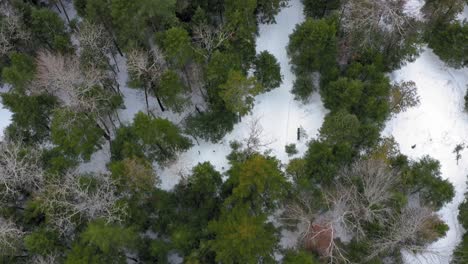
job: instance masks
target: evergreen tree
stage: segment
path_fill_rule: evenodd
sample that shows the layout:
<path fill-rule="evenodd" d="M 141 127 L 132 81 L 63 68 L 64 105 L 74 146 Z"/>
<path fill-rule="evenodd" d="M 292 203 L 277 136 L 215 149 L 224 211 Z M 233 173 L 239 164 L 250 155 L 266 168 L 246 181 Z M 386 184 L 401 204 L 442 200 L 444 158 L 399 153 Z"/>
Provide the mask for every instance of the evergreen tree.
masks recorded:
<path fill-rule="evenodd" d="M 180 79 L 178 75 L 173 70 L 168 70 L 161 76 L 161 80 L 158 88 L 156 92 L 155 92 L 162 101 L 166 107 L 176 112 L 182 112 L 185 108 L 189 102 L 189 98 L 187 98 L 188 89 Z"/>
<path fill-rule="evenodd" d="M 256 78 L 262 86 L 265 91 L 269 91 L 276 88 L 280 86 L 282 82 L 282 78 L 280 66 L 278 62 L 274 56 L 267 51 L 264 51 L 258 54 L 254 64 L 255 64 L 255 69 L 254 74 Z"/>
<path fill-rule="evenodd" d="M 336 65 L 337 46 L 336 33 L 337 30 L 334 22 L 323 19 L 319 20 L 308 19 L 304 23 L 297 25 L 294 31 L 290 36 L 290 40 L 287 49 L 289 58 L 292 65 L 292 71 L 297 75 L 297 80 L 295 81 L 293 91 L 296 96 L 304 100 L 317 88 L 314 85 L 314 79 L 312 73 L 317 72 L 323 74 Z"/>
<path fill-rule="evenodd" d="M 273 255 L 278 239 L 275 235 L 275 229 L 271 223 L 266 224 L 266 216 L 262 215 L 256 216 L 251 216 L 247 207 L 237 206 L 231 209 L 223 211 L 219 220 L 211 222 L 208 227 L 215 237 L 210 243 L 210 247 L 216 254 L 216 261 L 228 264 L 241 263 L 246 263 L 253 264 L 261 261 L 267 263 L 274 262 Z"/>
<path fill-rule="evenodd" d="M 128 157 L 146 157 L 152 161 L 166 162 L 175 158 L 177 154 L 190 148 L 192 144 L 190 140 L 182 135 L 180 129 L 169 121 L 161 118 L 152 118 L 139 111 L 135 116 L 132 126 L 120 128 L 117 133 L 117 138 L 113 141 L 112 148 L 113 156 L 118 159 Z"/>
<path fill-rule="evenodd" d="M 256 78 L 248 77 L 244 76 L 241 72 L 235 71 L 230 71 L 226 83 L 220 85 L 220 90 L 219 95 L 225 103 L 227 109 L 233 113 L 237 114 L 241 116 L 245 115 L 253 108 L 254 102 L 254 96 L 261 92 L 262 87 L 257 83 Z"/>
<path fill-rule="evenodd" d="M 89 160 L 94 152 L 99 149 L 102 143 L 103 136 L 105 136 L 105 133 L 103 129 L 99 127 L 94 119 L 85 113 L 78 113 L 66 108 L 56 109 L 54 112 L 51 125 L 51 138 L 57 149 L 66 155 L 70 155 L 72 157 L 79 157 L 85 160 Z"/>

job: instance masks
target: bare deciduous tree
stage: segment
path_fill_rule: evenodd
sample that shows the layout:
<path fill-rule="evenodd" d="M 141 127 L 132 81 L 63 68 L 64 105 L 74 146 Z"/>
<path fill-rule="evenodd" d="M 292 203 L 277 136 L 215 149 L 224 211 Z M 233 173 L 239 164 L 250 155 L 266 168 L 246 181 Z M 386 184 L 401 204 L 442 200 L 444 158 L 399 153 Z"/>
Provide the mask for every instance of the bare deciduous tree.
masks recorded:
<path fill-rule="evenodd" d="M 110 69 L 114 70 L 110 64 L 106 55 L 109 54 L 111 55 L 114 61 L 115 66 L 118 67 L 118 64 L 115 57 L 116 52 L 112 37 L 102 24 L 96 24 L 89 22 L 86 20 L 80 24 L 79 31 L 77 35 L 80 43 L 81 48 L 87 48 L 97 52 L 102 55 L 98 59 L 104 58 Z"/>
<path fill-rule="evenodd" d="M 14 49 L 14 42 L 21 40 L 22 41 L 29 40 L 30 36 L 29 32 L 25 30 L 22 24 L 20 16 L 10 5 L 8 1 L 3 1 L 5 2 L 0 3 L 0 56 L 6 55 Z"/>
<path fill-rule="evenodd" d="M 40 255 L 37 255 L 33 256 L 31 261 L 32 261 L 33 264 L 56 264 L 60 263 L 58 254 L 54 253 L 44 256 Z"/>
<path fill-rule="evenodd" d="M 31 85 L 30 89 L 32 93 L 39 93 L 46 92 L 60 98 L 63 103 L 75 111 L 82 112 L 103 116 L 106 112 L 105 106 L 110 104 L 111 96 L 111 92 L 103 89 L 97 89 L 97 87 L 101 87 L 107 78 L 107 74 L 100 69 L 94 67 L 84 70 L 80 69 L 77 57 L 73 56 L 66 57 L 60 54 L 53 54 L 47 51 L 40 51 L 37 57 L 37 71 L 35 85 Z"/>
<path fill-rule="evenodd" d="M 392 219 L 388 233 L 374 240 L 372 244 L 372 253 L 368 257 L 369 260 L 377 256 L 383 252 L 390 252 L 394 250 L 404 249 L 410 252 L 422 252 L 426 251 L 425 243 L 439 237 L 433 229 L 434 224 L 440 222 L 440 219 L 435 215 L 431 209 L 418 206 L 406 206 L 402 212 Z"/>
<path fill-rule="evenodd" d="M 344 36 L 341 41 L 340 46 L 341 57 L 340 62 L 345 63 L 357 51 L 367 48 L 371 48 L 382 52 L 386 54 L 393 50 L 397 50 L 405 45 L 405 40 L 407 36 L 414 32 L 413 19 L 404 12 L 404 6 L 407 0 L 346 0 L 342 6 L 340 22 L 342 31 Z"/>
<path fill-rule="evenodd" d="M 160 79 L 166 67 L 166 62 L 163 53 L 156 45 L 148 52 L 140 50 L 133 50 L 128 54 L 127 65 L 129 73 L 136 79 L 142 81 L 144 87 L 147 110 L 149 113 L 148 91 L 154 88 L 157 83 Z M 164 108 L 158 97 L 156 95 L 159 105 L 164 112 Z"/>
<path fill-rule="evenodd" d="M 113 180 L 106 174 L 99 174 L 93 175 L 89 182 L 83 180 L 76 172 L 69 172 L 63 176 L 63 179 L 47 186 L 45 192 L 41 195 L 40 200 L 43 208 L 52 223 L 58 230 L 62 234 L 71 234 L 80 219 L 92 220 L 90 219 L 102 218 L 109 222 L 118 222 L 122 220 L 125 215 L 126 209 L 123 205 L 119 205 L 118 202 L 121 197 L 117 195 L 116 188 Z"/>
<path fill-rule="evenodd" d="M 84 46 L 92 48 L 92 49 L 99 50 L 105 53 L 111 49 L 112 44 L 112 40 L 103 26 L 98 24 L 94 24 L 89 22 L 86 20 L 80 24 L 80 30 L 77 35 L 78 35 L 78 39 L 82 47 Z"/>
<path fill-rule="evenodd" d="M 416 84 L 412 80 L 407 82 L 403 82 L 397 83 L 392 86 L 390 98 L 390 108 L 393 113 L 397 114 L 405 111 L 409 108 L 417 106 L 420 102 L 419 95 L 418 97 Z"/>
<path fill-rule="evenodd" d="M 336 242 L 335 238 L 339 237 L 336 231 L 341 229 L 338 225 L 340 224 L 336 217 L 331 214 L 332 212 L 322 214 L 316 211 L 312 206 L 314 202 L 310 194 L 300 193 L 293 202 L 288 203 L 285 207 L 284 213 L 282 215 L 281 220 L 287 224 L 297 228 L 299 233 L 298 244 L 317 251 L 321 256 L 329 259 L 329 263 L 349 263 L 344 251 Z"/>
<path fill-rule="evenodd" d="M 40 164 L 40 153 L 38 150 L 31 148 L 27 148 L 20 142 L 4 141 L 0 143 L 0 181 L 2 192 L 2 196 L 3 198 L 15 196 L 22 190 L 30 192 L 41 188 L 43 184 L 43 170 Z"/>
<path fill-rule="evenodd" d="M 366 236 L 363 224 L 367 222 L 377 222 L 382 224 L 387 223 L 392 210 L 385 204 L 392 198 L 392 189 L 398 181 L 397 173 L 390 169 L 387 164 L 380 160 L 368 159 L 370 160 L 360 160 L 356 162 L 349 168 L 343 169 L 339 176 L 339 182 L 336 186 L 335 191 L 327 195 L 327 199 L 334 214 L 338 224 L 343 225 L 348 232 L 360 237 Z"/>
<path fill-rule="evenodd" d="M 6 255 L 11 254 L 15 252 L 20 241 L 25 233 L 21 230 L 10 220 L 5 219 L 0 217 L 0 255 Z"/>
<path fill-rule="evenodd" d="M 245 153 L 249 156 L 260 151 L 262 149 L 267 147 L 273 143 L 274 142 L 273 140 L 269 140 L 265 141 L 264 138 L 265 140 L 264 130 L 260 122 L 261 118 L 257 117 L 250 120 L 249 125 L 249 132 L 248 136 L 245 140 Z"/>
<path fill-rule="evenodd" d="M 222 44 L 230 38 L 231 38 L 234 32 L 226 31 L 222 26 L 214 27 L 210 25 L 204 24 L 194 25 L 193 31 L 194 39 L 198 46 L 206 51 L 206 54 L 202 54 L 208 61 L 212 54 L 216 49 L 222 46 Z"/>

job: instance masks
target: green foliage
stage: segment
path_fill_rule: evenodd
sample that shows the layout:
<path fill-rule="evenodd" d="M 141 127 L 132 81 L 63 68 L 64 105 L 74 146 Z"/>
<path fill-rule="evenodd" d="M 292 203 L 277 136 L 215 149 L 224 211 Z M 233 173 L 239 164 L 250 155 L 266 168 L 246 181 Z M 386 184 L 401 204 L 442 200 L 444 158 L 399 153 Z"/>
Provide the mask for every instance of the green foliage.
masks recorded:
<path fill-rule="evenodd" d="M 283 7 L 286 7 L 289 1 L 290 0 L 257 0 L 257 7 L 256 11 L 258 12 L 258 18 L 261 23 L 275 23 L 275 17 Z"/>
<path fill-rule="evenodd" d="M 455 16 L 462 11 L 466 0 L 426 0 L 422 10 L 426 14 L 426 18 L 429 20 L 429 24 L 436 23 L 443 21 L 450 21 L 454 20 Z"/>
<path fill-rule="evenodd" d="M 23 138 L 23 140 L 34 142 L 41 142 L 49 136 L 49 118 L 55 106 L 57 106 L 57 102 L 56 98 L 48 95 L 36 95 L 26 96 L 13 92 L 8 93 L 3 93 L 1 96 L 3 105 L 5 106 L 13 113 L 12 118 L 12 123 L 7 129 L 6 133 L 12 138 Z"/>
<path fill-rule="evenodd" d="M 57 149 L 65 154 L 74 157 L 80 157 L 85 160 L 89 160 L 92 154 L 99 149 L 102 143 L 104 132 L 97 124 L 93 118 L 85 113 L 79 113 L 66 108 L 54 110 L 51 126 L 51 138 Z"/>
<path fill-rule="evenodd" d="M 337 30 L 334 22 L 323 19 L 319 20 L 307 19 L 304 23 L 297 25 L 294 31 L 290 36 L 290 40 L 287 48 L 288 54 L 291 60 L 293 70 L 296 74 L 309 73 L 316 71 L 321 72 L 325 68 L 335 64 L 337 50 L 336 45 L 336 34 Z"/>
<path fill-rule="evenodd" d="M 466 193 L 465 196 L 465 200 L 460 204 L 458 208 L 459 210 L 458 219 L 463 227 L 463 228 L 468 229 L 468 200 L 466 199 L 467 195 Z"/>
<path fill-rule="evenodd" d="M 458 245 L 453 254 L 453 258 L 451 262 L 451 264 L 462 264 L 467 262 L 468 258 L 468 235 L 466 232 L 463 236 L 461 243 Z"/>
<path fill-rule="evenodd" d="M 315 87 L 314 82 L 314 78 L 312 74 L 301 74 L 296 76 L 296 80 L 294 82 L 293 87 L 291 92 L 295 95 L 295 100 L 299 100 L 305 103 L 307 103 L 307 101 L 312 93 L 312 92 L 316 91 L 317 87 Z"/>
<path fill-rule="evenodd" d="M 81 241 L 84 243 L 94 245 L 100 249 L 104 253 L 110 253 L 123 247 L 132 248 L 135 242 L 137 234 L 133 230 L 120 227 L 121 226 L 107 224 L 103 221 L 98 220 L 89 224 L 87 228 L 81 235 Z"/>
<path fill-rule="evenodd" d="M 109 164 L 109 169 L 112 174 L 112 178 L 116 180 L 118 186 L 121 191 L 125 191 L 130 190 L 136 194 L 140 194 L 152 191 L 154 187 L 158 182 L 158 179 L 155 174 L 152 167 L 151 163 L 144 159 L 134 157 L 136 158 L 127 158 L 121 161 L 117 161 Z"/>
<path fill-rule="evenodd" d="M 63 21 L 56 13 L 50 10 L 43 8 L 38 8 L 40 9 L 33 8 L 31 14 L 31 31 L 35 39 L 39 40 L 42 44 L 51 49 L 66 53 L 72 51 L 72 47 L 69 36 Z"/>
<path fill-rule="evenodd" d="M 43 228 L 41 228 L 25 236 L 24 241 L 25 248 L 30 252 L 35 254 L 44 255 L 44 256 L 52 253 L 57 250 L 60 250 L 62 247 L 60 243 L 59 236 L 57 232 Z"/>
<path fill-rule="evenodd" d="M 278 207 L 278 202 L 285 196 L 287 189 L 287 184 L 286 179 L 279 169 L 279 162 L 272 158 L 255 154 L 243 162 L 234 164 L 228 172 L 229 176 L 227 185 L 233 186 L 231 195 L 227 200 L 228 203 L 244 203 L 248 204 L 257 212 L 270 212 Z"/>
<path fill-rule="evenodd" d="M 343 77 L 342 77 L 337 80 L 332 82 L 325 86 L 321 90 L 321 95 L 323 99 L 325 106 L 332 111 L 342 109 L 349 111 L 359 103 L 364 89 L 364 84 L 359 80 L 353 80 Z"/>
<path fill-rule="evenodd" d="M 215 143 L 222 139 L 228 132 L 232 131 L 234 124 L 238 121 L 238 117 L 233 113 L 225 110 L 221 111 L 215 109 L 208 112 L 204 112 L 200 114 L 196 115 L 190 115 L 185 121 L 186 132 L 197 138 L 200 138 Z"/>
<path fill-rule="evenodd" d="M 124 249 L 130 249 L 135 247 L 137 240 L 137 235 L 134 230 L 116 225 L 108 224 L 101 220 L 97 220 L 89 224 L 86 230 L 82 233 L 78 242 L 74 244 L 70 252 L 69 252 L 65 263 L 69 264 L 82 263 L 125 263 L 125 254 Z"/>
<path fill-rule="evenodd" d="M 468 88 L 467 90 L 464 97 L 464 101 L 465 101 L 464 105 L 465 111 L 468 111 Z"/>
<path fill-rule="evenodd" d="M 305 100 L 307 96 L 311 94 L 314 88 L 312 82 L 313 80 L 311 74 L 315 72 L 323 73 L 336 65 L 337 43 L 336 34 L 337 30 L 333 21 L 323 19 L 319 20 L 307 19 L 304 23 L 297 25 L 294 31 L 290 36 L 290 40 L 288 45 L 287 50 L 292 66 L 292 70 L 298 77 L 295 82 L 293 91 L 298 98 Z"/>
<path fill-rule="evenodd" d="M 265 224 L 266 218 L 264 215 L 256 216 L 251 216 L 248 209 L 245 207 L 237 206 L 229 210 L 224 211 L 219 220 L 211 222 L 208 227 L 215 237 L 210 243 L 210 247 L 216 254 L 216 261 L 228 264 L 240 263 L 253 264 L 261 262 L 268 263 L 273 262 L 273 255 L 278 239 L 275 235 L 275 230 L 272 224 Z"/>
<path fill-rule="evenodd" d="M 304 12 L 307 17 L 316 18 L 321 18 L 331 13 L 331 12 L 340 8 L 340 0 L 302 0 L 302 2 L 304 6 Z"/>
<path fill-rule="evenodd" d="M 454 186 L 447 180 L 441 178 L 440 165 L 438 161 L 426 156 L 416 162 L 411 163 L 402 176 L 405 184 L 410 190 L 418 191 L 423 202 L 437 209 L 439 209 L 453 198 L 454 194 Z"/>
<path fill-rule="evenodd" d="M 298 153 L 298 151 L 296 145 L 297 144 L 292 143 L 291 144 L 287 144 L 285 147 L 285 152 L 289 155 L 287 156 L 292 156 Z"/>
<path fill-rule="evenodd" d="M 282 264 L 319 264 L 319 262 L 316 258 L 316 257 L 304 251 L 301 251 L 289 250 L 285 253 Z"/>
<path fill-rule="evenodd" d="M 333 183 L 333 180 L 339 169 L 344 165 L 350 162 L 356 151 L 344 145 L 336 145 L 324 142 L 314 140 L 310 142 L 309 147 L 304 157 L 305 163 L 306 163 L 304 179 L 300 179 L 304 187 L 310 186 L 310 183 L 318 183 L 328 185 Z"/>
<path fill-rule="evenodd" d="M 178 199 L 180 204 L 187 208 L 191 208 L 188 212 L 192 213 L 196 211 L 196 215 L 191 215 L 202 223 L 209 219 L 213 219 L 219 209 L 219 193 L 222 183 L 221 174 L 208 162 L 197 164 L 192 170 L 192 175 L 188 178 L 186 182 L 182 182 L 177 185 L 174 192 Z M 203 224 L 199 224 L 199 228 L 203 226 Z"/>
<path fill-rule="evenodd" d="M 263 87 L 265 91 L 269 91 L 280 86 L 282 82 L 282 78 L 281 71 L 279 63 L 274 56 L 267 51 L 263 51 L 258 54 L 256 59 L 254 63 L 255 67 L 254 75 L 259 82 Z"/>
<path fill-rule="evenodd" d="M 35 70 L 35 64 L 33 59 L 29 56 L 23 53 L 18 53 L 14 52 L 9 55 L 12 64 L 8 67 L 3 68 L 2 73 L 2 80 L 12 85 L 16 89 L 20 91 L 24 91 L 28 83 L 34 78 Z"/>
<path fill-rule="evenodd" d="M 439 22 L 425 35 L 428 42 L 428 46 L 433 49 L 434 53 L 436 54 L 449 65 L 456 68 L 460 68 L 468 65 L 468 45 L 465 44 L 468 42 L 468 23 L 463 24 L 459 22 L 445 23 Z"/>
<path fill-rule="evenodd" d="M 380 58 L 380 54 L 370 58 L 371 62 L 358 62 L 351 64 L 347 70 L 346 75 L 347 78 L 353 80 L 359 80 L 363 83 L 362 92 L 357 103 L 352 106 L 352 102 L 345 100 L 344 105 L 350 107 L 350 113 L 354 114 L 359 117 L 360 121 L 366 124 L 371 124 L 382 125 L 389 115 L 390 111 L 389 102 L 390 91 L 392 87 L 389 80 L 384 71 L 384 66 Z M 327 89 L 324 85 L 323 89 Z"/>
<path fill-rule="evenodd" d="M 154 29 L 163 28 L 169 24 L 173 23 L 175 16 L 175 0 L 138 0 L 134 1 L 118 0 L 112 0 L 109 5 L 104 0 L 98 0 L 94 1 L 90 1 L 87 6 L 88 11 L 88 15 L 92 16 L 95 20 L 100 20 L 106 23 L 112 22 L 113 27 L 117 35 L 118 42 L 128 49 L 143 46 L 147 46 L 147 36 L 152 34 Z M 112 16 L 109 18 L 100 18 L 101 12 L 108 12 Z M 92 3 L 94 2 L 103 2 L 101 3 Z"/>
<path fill-rule="evenodd" d="M 320 130 L 320 139 L 327 142 L 331 144 L 345 144 L 351 147 L 355 145 L 359 140 L 362 135 L 360 133 L 360 123 L 358 119 L 355 115 L 347 113 L 348 112 L 342 110 L 337 112 L 331 113 L 326 116 L 323 124 Z"/>
<path fill-rule="evenodd" d="M 73 5 L 75 9 L 76 10 L 78 15 L 82 17 L 85 17 L 86 13 L 86 9 L 88 0 L 73 0 Z"/>
<path fill-rule="evenodd" d="M 255 12 L 257 8 L 257 0 L 224 0 L 224 15 L 227 29 L 236 32 L 230 43 L 229 51 L 239 54 L 242 59 L 242 62 L 248 66 L 255 56 L 255 35 L 257 31 L 257 20 L 255 16 Z"/>
<path fill-rule="evenodd" d="M 194 55 L 190 39 L 188 32 L 184 29 L 179 27 L 173 27 L 165 32 L 162 41 L 162 45 L 163 49 L 169 60 L 173 63 L 175 67 L 179 68 L 183 68 L 189 61 Z"/>
<path fill-rule="evenodd" d="M 189 149 L 192 145 L 191 141 L 186 137 L 182 135 L 180 129 L 168 120 L 160 118 L 152 118 L 141 112 L 135 115 L 133 124 L 129 127 L 122 127 L 118 130 L 116 139 L 113 142 L 111 151 L 114 159 L 118 160 L 127 157 L 145 157 L 151 161 L 166 162 L 175 158 L 178 153 Z"/>
<path fill-rule="evenodd" d="M 187 87 L 183 83 L 178 76 L 177 73 L 171 70 L 167 70 L 162 76 L 158 87 L 155 94 L 161 99 L 166 107 L 176 112 L 182 112 L 185 108 L 189 102 L 188 98 L 186 96 L 189 91 Z"/>
<path fill-rule="evenodd" d="M 219 95 L 225 103 L 227 109 L 233 113 L 237 114 L 241 116 L 245 115 L 253 108 L 254 102 L 254 96 L 260 92 L 262 88 L 257 82 L 255 78 L 247 77 L 238 71 L 230 71 L 226 83 L 220 85 L 220 90 Z"/>
<path fill-rule="evenodd" d="M 215 51 L 212 56 L 206 67 L 205 76 L 209 86 L 208 90 L 210 97 L 217 96 L 216 91 L 219 85 L 225 83 L 228 78 L 229 74 L 231 70 L 241 71 L 241 62 L 239 57 L 235 54 L 231 53 L 227 53 Z"/>

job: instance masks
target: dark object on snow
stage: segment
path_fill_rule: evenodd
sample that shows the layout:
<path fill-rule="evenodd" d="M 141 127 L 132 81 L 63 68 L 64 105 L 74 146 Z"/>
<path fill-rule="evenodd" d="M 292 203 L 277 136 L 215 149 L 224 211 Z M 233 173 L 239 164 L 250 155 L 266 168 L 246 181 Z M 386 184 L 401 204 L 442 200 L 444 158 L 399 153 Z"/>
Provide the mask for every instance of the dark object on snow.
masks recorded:
<path fill-rule="evenodd" d="M 297 131 L 297 139 L 299 142 L 300 138 L 300 129 L 298 126 Z"/>
<path fill-rule="evenodd" d="M 413 145 L 410 147 L 413 149 L 415 149 L 416 145 L 417 144 Z"/>

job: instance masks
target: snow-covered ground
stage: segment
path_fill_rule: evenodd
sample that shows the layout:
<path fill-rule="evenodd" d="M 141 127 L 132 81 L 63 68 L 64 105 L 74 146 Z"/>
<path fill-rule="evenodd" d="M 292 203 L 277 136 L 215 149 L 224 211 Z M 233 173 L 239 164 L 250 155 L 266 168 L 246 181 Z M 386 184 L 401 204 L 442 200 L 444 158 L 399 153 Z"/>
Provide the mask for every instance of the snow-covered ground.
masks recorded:
<path fill-rule="evenodd" d="M 457 144 L 468 144 L 468 113 L 464 111 L 464 97 L 468 83 L 468 68 L 458 70 L 448 67 L 429 49 L 425 49 L 418 59 L 399 70 L 392 73 L 391 78 L 395 81 L 407 81 L 411 80 L 416 83 L 420 100 L 420 105 L 396 116 L 389 120 L 383 134 L 387 136 L 392 135 L 399 144 L 402 153 L 416 159 L 428 155 L 440 161 L 442 177 L 450 180 L 455 187 L 456 193 L 454 200 L 439 212 L 443 219 L 451 227 L 446 236 L 429 247 L 435 254 L 427 254 L 418 258 L 423 263 L 448 263 L 453 249 L 459 242 L 464 232 L 457 220 L 457 208 L 463 197 L 465 190 L 468 171 L 468 151 L 463 151 L 461 160 L 457 163 L 453 151 Z M 407 263 L 415 263 L 415 259 L 408 256 Z M 414 149 L 410 147 L 416 145 Z"/>
<path fill-rule="evenodd" d="M 457 20 L 461 21 L 468 20 L 468 5 L 465 5 L 463 10 L 459 15 L 458 13 Z"/>
<path fill-rule="evenodd" d="M 294 100 L 293 96 L 290 92 L 295 77 L 291 72 L 286 50 L 289 38 L 296 24 L 301 23 L 304 19 L 300 0 L 292 0 L 287 8 L 283 9 L 276 17 L 277 23 L 272 25 L 260 25 L 259 36 L 257 40 L 257 52 L 267 50 L 277 58 L 281 65 L 281 70 L 283 77 L 283 84 L 278 88 L 270 92 L 256 97 L 255 105 L 251 115 L 243 118 L 242 122 L 235 126 L 233 131 L 226 136 L 219 145 L 201 141 L 187 152 L 182 154 L 175 163 L 159 172 L 162 181 L 161 188 L 170 190 L 180 179 L 179 173 L 188 173 L 192 167 L 200 162 L 210 161 L 219 171 L 224 171 L 229 168 L 226 158 L 230 151 L 229 142 L 233 140 L 242 140 L 248 136 L 250 124 L 258 119 L 260 125 L 263 129 L 263 142 L 272 142 L 266 147 L 272 150 L 272 154 L 283 162 L 287 162 L 288 157 L 285 151 L 285 144 L 296 143 L 300 155 L 306 150 L 306 140 L 297 143 L 297 131 L 298 127 L 304 128 L 310 139 L 316 135 L 323 121 L 326 111 L 318 94 L 314 94 L 308 103 L 304 105 Z"/>
<path fill-rule="evenodd" d="M 12 113 L 7 109 L 6 109 L 2 103 L 1 97 L 0 99 L 0 142 L 3 137 L 4 133 L 4 130 L 11 122 Z M 5 86 L 0 86 L 0 93 L 3 93 L 8 91 L 7 85 L 3 85 Z"/>
<path fill-rule="evenodd" d="M 11 121 L 11 113 L 7 108 L 6 110 L 1 102 L 0 103 L 0 140 L 3 138 L 4 130 L 10 123 Z"/>

